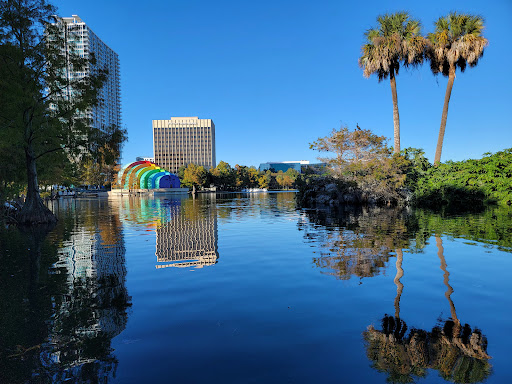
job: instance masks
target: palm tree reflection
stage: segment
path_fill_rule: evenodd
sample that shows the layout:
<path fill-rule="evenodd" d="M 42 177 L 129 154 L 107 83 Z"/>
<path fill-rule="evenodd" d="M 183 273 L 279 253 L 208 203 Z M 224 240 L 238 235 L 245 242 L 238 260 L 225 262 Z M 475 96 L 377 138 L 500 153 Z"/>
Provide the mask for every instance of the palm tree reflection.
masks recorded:
<path fill-rule="evenodd" d="M 457 316 L 454 304 L 450 296 L 454 291 L 449 282 L 449 274 L 442 244 L 442 239 L 436 235 L 438 254 L 441 263 L 440 267 L 444 273 L 444 283 L 447 288 L 445 295 L 449 303 L 451 312 L 451 318 L 441 322 L 430 331 L 414 328 L 407 332 L 408 328 L 406 322 L 399 318 L 399 303 L 403 285 L 399 280 L 403 273 L 401 269 L 401 257 L 397 256 L 397 275 L 394 280 L 397 285 L 397 295 L 395 299 L 395 317 L 385 315 L 381 322 L 381 330 L 377 330 L 371 325 L 363 334 L 366 344 L 367 356 L 373 362 L 373 368 L 388 374 L 388 380 L 392 382 L 403 383 L 415 382 L 415 377 L 425 377 L 427 369 L 435 369 L 446 380 L 458 383 L 478 383 L 486 379 L 491 373 L 490 357 L 487 353 L 487 341 L 481 331 L 466 324 L 462 325 Z"/>

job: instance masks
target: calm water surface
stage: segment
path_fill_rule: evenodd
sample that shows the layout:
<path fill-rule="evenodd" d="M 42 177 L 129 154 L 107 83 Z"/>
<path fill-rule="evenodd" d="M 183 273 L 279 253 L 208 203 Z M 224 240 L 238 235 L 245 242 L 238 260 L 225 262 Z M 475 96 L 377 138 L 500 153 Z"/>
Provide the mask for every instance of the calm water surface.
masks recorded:
<path fill-rule="evenodd" d="M 162 198 L 70 199 L 53 204 L 60 221 L 49 233 L 0 228 L 0 382 L 153 383 L 410 383 L 512 383 L 510 320 L 512 312 L 512 209 L 492 207 L 484 212 L 453 216 L 422 211 L 381 209 L 354 209 L 334 214 L 323 211 L 295 209 L 294 193 L 272 193 L 264 194 Z"/>

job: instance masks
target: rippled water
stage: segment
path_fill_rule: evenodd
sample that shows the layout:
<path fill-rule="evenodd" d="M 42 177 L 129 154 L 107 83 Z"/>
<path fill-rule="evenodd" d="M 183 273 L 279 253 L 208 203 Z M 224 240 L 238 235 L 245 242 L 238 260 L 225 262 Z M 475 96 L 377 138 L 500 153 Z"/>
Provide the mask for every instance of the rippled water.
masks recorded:
<path fill-rule="evenodd" d="M 61 200 L 52 207 L 59 217 L 58 226 L 47 232 L 0 228 L 0 383 L 22 382 L 203 383 L 362 383 L 409 382 L 512 383 L 509 327 L 512 304 L 512 280 L 509 275 L 512 265 L 512 210 L 505 208 L 490 208 L 483 212 L 454 216 L 421 211 L 385 209 L 354 209 L 336 213 L 296 209 L 293 192 L 246 195 L 202 195 L 197 198 L 134 198 Z"/>

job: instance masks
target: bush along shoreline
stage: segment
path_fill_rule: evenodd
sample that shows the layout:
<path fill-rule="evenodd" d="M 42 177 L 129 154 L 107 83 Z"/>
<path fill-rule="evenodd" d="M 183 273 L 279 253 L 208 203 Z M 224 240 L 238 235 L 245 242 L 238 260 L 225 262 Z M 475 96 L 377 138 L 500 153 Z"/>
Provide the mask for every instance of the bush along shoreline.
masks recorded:
<path fill-rule="evenodd" d="M 429 163 L 422 150 L 408 148 L 397 154 L 386 156 L 373 162 L 372 166 L 368 166 L 369 162 L 347 165 L 337 169 L 331 166 L 328 172 L 321 175 L 302 175 L 296 180 L 298 205 L 302 207 L 326 207 L 337 208 L 347 205 L 403 206 L 407 205 L 432 209 L 448 209 L 454 211 L 465 211 L 477 209 L 494 204 L 506 206 L 512 205 L 512 148 L 494 153 L 487 153 L 479 160 L 450 161 L 435 166 Z"/>

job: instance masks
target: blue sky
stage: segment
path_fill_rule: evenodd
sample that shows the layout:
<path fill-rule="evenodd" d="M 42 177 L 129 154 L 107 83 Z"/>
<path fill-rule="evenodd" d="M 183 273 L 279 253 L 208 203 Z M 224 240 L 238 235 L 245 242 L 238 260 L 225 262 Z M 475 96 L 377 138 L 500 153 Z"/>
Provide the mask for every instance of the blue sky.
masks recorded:
<path fill-rule="evenodd" d="M 376 16 L 403 10 L 422 21 L 424 34 L 433 31 L 433 21 L 453 10 L 484 16 L 486 28 L 484 35 L 490 42 L 478 66 L 457 74 L 450 103 L 442 161 L 480 158 L 482 154 L 512 147 L 512 77 L 506 70 L 512 61 L 508 32 L 512 15 L 512 0 L 473 1 L 410 1 L 272 0 L 245 1 L 233 0 L 169 0 L 165 1 L 101 0 L 54 0 L 61 16 L 79 15 L 99 37 L 120 55 L 123 120 L 129 139 L 123 150 L 123 163 L 131 162 L 137 156 L 153 156 L 151 120 L 182 116 L 195 116 L 213 119 L 216 126 L 217 163 L 222 159 L 233 165 L 256 165 L 268 161 L 307 160 L 315 161 L 318 153 L 309 149 L 309 143 L 344 124 L 353 129 L 358 124 L 392 140 L 393 128 L 392 102 L 389 80 L 378 83 L 376 76 L 365 80 L 357 63 L 366 30 L 376 25 Z M 443 76 L 433 76 L 427 63 L 418 69 L 402 70 L 397 78 L 402 147 L 424 148 L 428 158 L 433 161 L 447 81 Z"/>

